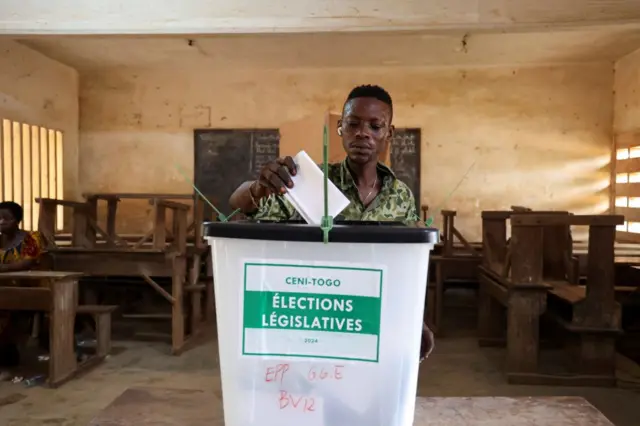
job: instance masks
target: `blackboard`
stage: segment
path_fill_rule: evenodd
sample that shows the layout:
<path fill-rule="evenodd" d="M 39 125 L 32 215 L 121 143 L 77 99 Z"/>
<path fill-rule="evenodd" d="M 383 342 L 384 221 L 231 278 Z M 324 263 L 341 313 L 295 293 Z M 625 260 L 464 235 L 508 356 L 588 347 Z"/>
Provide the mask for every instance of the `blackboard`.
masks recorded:
<path fill-rule="evenodd" d="M 420 202 L 421 198 L 420 187 L 421 155 L 421 130 L 418 128 L 406 128 L 402 129 L 396 129 L 396 131 L 390 147 L 390 165 L 396 176 L 399 179 L 409 186 L 416 200 L 416 208 L 419 215 L 420 209 Z"/>
<path fill-rule="evenodd" d="M 198 129 L 194 131 L 195 176 L 194 181 L 197 188 L 209 198 L 223 214 L 230 214 L 232 210 L 228 203 L 229 198 L 235 189 L 245 181 L 256 179 L 263 165 L 279 157 L 279 131 L 275 129 Z M 209 214 L 205 214 L 205 218 L 210 218 Z"/>

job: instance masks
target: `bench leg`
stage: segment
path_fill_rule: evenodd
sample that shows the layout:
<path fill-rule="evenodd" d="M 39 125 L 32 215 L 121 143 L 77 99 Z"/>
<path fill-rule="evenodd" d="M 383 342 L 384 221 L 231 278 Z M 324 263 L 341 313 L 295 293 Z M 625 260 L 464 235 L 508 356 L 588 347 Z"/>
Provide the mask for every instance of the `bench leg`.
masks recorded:
<path fill-rule="evenodd" d="M 439 330 L 439 334 L 443 333 L 442 332 L 443 302 L 444 298 L 444 286 L 443 265 L 443 261 L 437 261 L 435 267 L 436 265 L 436 283 L 435 306 L 435 311 L 434 322 L 437 330 Z"/>
<path fill-rule="evenodd" d="M 202 321 L 202 292 L 198 291 L 194 291 L 190 293 L 191 315 L 191 335 L 195 335 L 199 329 L 201 325 Z"/>
<path fill-rule="evenodd" d="M 539 346 L 539 318 L 546 304 L 546 292 L 535 292 L 524 290 L 512 292 L 509 298 L 508 303 L 507 346 L 507 373 L 537 373 Z"/>
<path fill-rule="evenodd" d="M 187 276 L 186 259 L 182 256 L 178 256 L 173 259 L 172 286 L 172 296 L 174 300 L 172 304 L 172 353 L 176 355 L 180 354 L 185 342 L 184 300 L 183 296 L 184 290 L 184 286 Z"/>
<path fill-rule="evenodd" d="M 188 285 L 193 285 L 197 284 L 200 275 L 201 263 L 201 255 L 196 254 L 191 258 L 191 263 L 189 267 L 188 278 Z"/>
<path fill-rule="evenodd" d="M 615 347 L 616 337 L 612 336 L 589 334 L 583 333 L 579 339 L 579 346 L 572 362 L 577 369 L 576 373 L 583 375 L 591 375 L 615 377 L 615 362 L 616 352 Z"/>
<path fill-rule="evenodd" d="M 494 299 L 488 292 L 482 282 L 483 278 L 481 276 L 481 281 L 479 285 L 478 296 L 478 337 L 480 346 L 501 346 L 504 344 L 503 321 L 502 322 L 503 309 L 499 302 Z"/>
<path fill-rule="evenodd" d="M 206 258 L 206 271 L 207 271 L 205 275 L 206 279 L 205 298 L 205 317 L 208 323 L 215 323 L 215 299 L 213 278 L 212 273 L 213 269 L 212 258 L 211 250 L 208 250 Z"/>
<path fill-rule="evenodd" d="M 214 285 L 212 281 L 208 279 L 206 283 L 205 294 L 205 318 L 208 323 L 214 323 L 216 318 L 215 307 Z"/>
<path fill-rule="evenodd" d="M 52 303 L 53 307 L 50 313 L 49 372 L 49 377 L 48 382 L 51 387 L 56 387 L 60 385 L 70 378 L 76 372 L 77 366 L 76 354 L 74 344 L 74 324 L 76 315 L 75 308 L 75 304 L 78 288 L 78 283 L 76 279 L 67 279 L 58 281 L 51 281 L 50 285 L 53 295 Z"/>
<path fill-rule="evenodd" d="M 437 335 L 439 331 L 435 325 L 435 289 L 432 285 L 428 285 L 427 290 L 427 297 L 424 317 L 423 318 L 424 322 L 428 325 L 432 332 Z"/>
<path fill-rule="evenodd" d="M 96 353 L 98 357 L 105 357 L 110 354 L 111 350 L 111 313 L 103 313 L 95 315 L 96 327 L 96 338 L 97 344 Z"/>

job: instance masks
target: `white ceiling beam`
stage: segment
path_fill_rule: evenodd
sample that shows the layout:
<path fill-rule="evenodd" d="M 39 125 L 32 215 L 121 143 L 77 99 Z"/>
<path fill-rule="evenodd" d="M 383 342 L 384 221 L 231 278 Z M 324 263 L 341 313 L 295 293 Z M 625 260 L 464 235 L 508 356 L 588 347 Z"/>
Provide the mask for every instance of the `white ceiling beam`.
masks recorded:
<path fill-rule="evenodd" d="M 58 35 L 161 34 L 200 34 L 294 32 L 417 30 L 469 29 L 507 29 L 584 25 L 640 21 L 640 0 L 339 0 L 75 0 L 0 0 L 0 35 Z"/>

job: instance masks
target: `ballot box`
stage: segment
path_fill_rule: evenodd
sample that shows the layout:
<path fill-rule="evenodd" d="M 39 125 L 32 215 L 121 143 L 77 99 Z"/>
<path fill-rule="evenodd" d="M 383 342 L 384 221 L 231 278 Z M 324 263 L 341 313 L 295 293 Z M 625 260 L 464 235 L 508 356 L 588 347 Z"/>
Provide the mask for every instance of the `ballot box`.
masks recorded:
<path fill-rule="evenodd" d="M 430 252 L 438 238 L 438 230 L 406 226 L 391 222 L 337 222 L 329 233 L 329 243 L 324 243 L 320 227 L 297 223 L 255 222 L 205 223 L 204 233 L 212 250 L 213 268 L 225 426 L 409 426 L 413 424 L 423 318 Z"/>

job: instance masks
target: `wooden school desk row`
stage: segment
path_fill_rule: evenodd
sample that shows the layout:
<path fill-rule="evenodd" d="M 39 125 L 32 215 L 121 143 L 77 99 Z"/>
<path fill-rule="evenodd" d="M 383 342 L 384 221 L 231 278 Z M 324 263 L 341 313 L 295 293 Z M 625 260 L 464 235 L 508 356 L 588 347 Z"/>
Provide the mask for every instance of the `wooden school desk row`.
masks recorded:
<path fill-rule="evenodd" d="M 145 194 L 110 193 L 106 194 L 85 194 L 85 203 L 51 199 L 36 199 L 40 206 L 39 228 L 51 243 L 49 250 L 53 258 L 54 269 L 82 272 L 86 277 L 139 277 L 169 304 L 171 313 L 122 313 L 122 317 L 129 320 L 166 319 L 171 323 L 171 346 L 173 354 L 180 354 L 192 344 L 203 329 L 205 324 L 213 319 L 213 291 L 208 252 L 208 248 L 201 237 L 202 224 L 205 213 L 204 204 L 192 195 L 184 194 Z M 141 209 L 146 205 L 152 208 L 151 229 L 144 235 L 119 236 L 116 231 L 118 206 L 124 200 L 135 201 Z M 59 207 L 71 209 L 71 235 L 55 234 L 56 215 Z M 106 226 L 102 227 L 98 224 L 98 214 L 100 203 L 106 204 Z M 165 290 L 157 279 L 171 279 L 170 291 Z M 97 297 L 88 287 L 85 296 L 94 304 Z M 193 213 L 190 225 L 187 218 L 191 209 Z"/>
<path fill-rule="evenodd" d="M 478 323 L 479 343 L 484 346 L 507 346 L 506 372 L 510 383 L 615 386 L 615 344 L 622 332 L 620 297 L 638 290 L 638 286 L 615 286 L 615 270 L 622 279 L 623 266 L 640 262 L 640 257 L 625 246 L 618 257 L 614 254 L 615 227 L 623 222 L 623 217 L 612 215 L 580 216 L 564 211 L 533 211 L 529 208 L 514 206 L 511 211 L 486 211 L 482 213 L 482 243 L 480 247 L 467 241 L 454 224 L 455 212 L 443 211 L 443 241 L 434 251 L 427 304 L 426 320 L 432 324 L 435 332 L 441 336 L 445 280 L 454 279 L 478 282 Z M 548 323 L 554 324 L 553 330 L 558 330 L 566 353 L 558 358 L 561 365 L 539 364 L 540 329 Z M 589 245 L 572 241 L 571 226 L 589 227 Z M 511 238 L 507 239 L 507 225 L 511 225 Z"/>
<path fill-rule="evenodd" d="M 14 311 L 34 311 L 48 314 L 50 343 L 49 352 L 48 386 L 57 387 L 77 375 L 94 367 L 104 360 L 109 353 L 111 344 L 111 313 L 116 307 L 104 306 L 78 305 L 78 281 L 82 274 L 76 273 L 49 271 L 0 272 L 0 310 Z M 93 315 L 96 321 L 96 355 L 81 363 L 77 362 L 74 340 L 74 326 L 77 316 L 82 314 Z"/>

